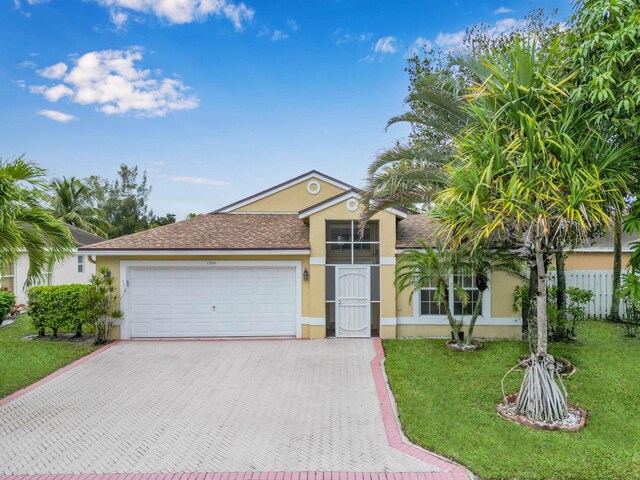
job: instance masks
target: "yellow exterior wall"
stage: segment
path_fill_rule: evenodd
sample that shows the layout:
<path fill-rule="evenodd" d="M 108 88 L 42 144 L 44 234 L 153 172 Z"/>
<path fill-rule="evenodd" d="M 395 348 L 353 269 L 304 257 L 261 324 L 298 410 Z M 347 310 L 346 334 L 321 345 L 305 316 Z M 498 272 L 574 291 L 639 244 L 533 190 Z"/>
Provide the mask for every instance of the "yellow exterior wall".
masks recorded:
<path fill-rule="evenodd" d="M 565 268 L 568 270 L 613 270 L 613 252 L 573 252 L 568 255 L 565 264 Z M 622 253 L 622 268 L 625 269 L 629 261 L 630 253 Z"/>
<path fill-rule="evenodd" d="M 494 318 L 516 318 L 520 316 L 519 312 L 513 312 L 513 295 L 515 287 L 522 283 L 517 277 L 504 272 L 492 272 L 490 287 L 491 293 L 491 316 Z"/>
<path fill-rule="evenodd" d="M 345 191 L 343 188 L 337 187 L 318 178 L 301 180 L 299 183 L 280 191 L 236 209 L 232 211 L 239 212 L 297 212 L 317 204 L 327 199 L 335 196 Z M 307 189 L 307 183 L 312 180 L 317 181 L 321 186 L 320 191 L 316 194 L 309 193 Z"/>

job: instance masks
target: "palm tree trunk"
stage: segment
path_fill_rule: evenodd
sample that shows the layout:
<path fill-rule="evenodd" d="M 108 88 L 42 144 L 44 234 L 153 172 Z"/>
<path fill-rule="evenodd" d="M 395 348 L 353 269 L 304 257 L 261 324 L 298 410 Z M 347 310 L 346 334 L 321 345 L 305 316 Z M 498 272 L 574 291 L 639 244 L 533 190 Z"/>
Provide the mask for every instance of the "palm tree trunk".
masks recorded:
<path fill-rule="evenodd" d="M 539 232 L 536 239 L 535 248 L 536 267 L 538 271 L 537 284 L 536 310 L 538 333 L 536 352 L 530 356 L 516 403 L 517 412 L 527 418 L 551 423 L 563 420 L 568 415 L 566 393 L 561 392 L 556 381 L 556 376 L 561 383 L 557 370 L 554 358 L 547 353 L 548 335 L 547 312 L 547 292 L 545 260 L 545 254 L 543 248 L 543 240 Z"/>
<path fill-rule="evenodd" d="M 454 337 L 453 341 L 458 343 L 459 339 L 459 333 L 461 330 L 461 325 L 457 322 L 456 322 L 454 317 L 449 306 L 449 295 L 447 294 L 443 304 L 448 321 Z"/>
<path fill-rule="evenodd" d="M 563 339 L 567 333 L 565 325 L 566 319 L 566 285 L 565 262 L 564 253 L 561 248 L 559 248 L 555 253 L 555 257 L 557 273 L 557 280 L 556 303 L 558 311 L 557 316 L 558 328 L 561 332 L 554 332 L 556 338 L 560 335 Z"/>
<path fill-rule="evenodd" d="M 613 232 L 614 250 L 613 269 L 612 302 L 609 316 L 611 321 L 618 322 L 620 321 L 620 317 L 619 313 L 620 307 L 620 302 L 619 291 L 621 283 L 621 272 L 622 266 L 621 255 L 622 219 L 620 213 L 616 212 L 614 219 Z"/>
<path fill-rule="evenodd" d="M 473 341 L 473 336 L 475 324 L 477 319 L 481 312 L 482 307 L 483 295 L 484 292 L 481 290 L 479 290 L 478 298 L 476 302 L 468 328 L 467 334 L 466 343 L 470 345 Z"/>
<path fill-rule="evenodd" d="M 523 328 L 530 334 L 535 330 L 535 326 L 530 321 L 531 318 L 535 319 L 533 305 L 537 290 L 537 267 L 534 263 L 529 266 L 529 288 L 527 301 L 522 304 Z"/>

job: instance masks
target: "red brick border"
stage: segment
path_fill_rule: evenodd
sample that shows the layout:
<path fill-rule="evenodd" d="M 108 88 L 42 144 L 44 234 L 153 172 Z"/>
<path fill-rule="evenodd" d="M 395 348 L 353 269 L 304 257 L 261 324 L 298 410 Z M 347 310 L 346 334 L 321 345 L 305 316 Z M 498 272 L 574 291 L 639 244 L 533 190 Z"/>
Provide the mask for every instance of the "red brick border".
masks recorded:
<path fill-rule="evenodd" d="M 114 341 L 75 361 L 57 370 L 36 382 L 1 399 L 0 400 L 0 406 L 5 404 L 17 398 L 42 385 L 83 363 L 100 354 L 120 342 L 118 341 Z"/>
<path fill-rule="evenodd" d="M 374 343 L 376 355 L 371 362 L 374 380 L 380 405 L 382 412 L 383 420 L 390 446 L 445 471 L 446 473 L 440 473 L 440 477 L 433 478 L 462 479 L 469 479 L 474 477 L 466 469 L 455 463 L 442 457 L 437 456 L 404 441 L 396 415 L 393 408 L 389 390 L 382 368 L 382 362 L 385 357 L 384 351 L 380 338 L 375 338 Z"/>
<path fill-rule="evenodd" d="M 444 471 L 441 472 L 373 472 L 331 471 L 319 472 L 307 471 L 285 472 L 266 471 L 258 472 L 197 472 L 105 474 L 47 474 L 25 475 L 0 475 L 0 480 L 468 480 L 474 478 L 472 474 L 457 464 L 404 442 L 391 400 L 382 368 L 382 362 L 385 357 L 380 338 L 373 338 L 376 356 L 371 360 L 371 366 L 384 424 L 390 446 Z M 87 355 L 56 371 L 35 383 L 0 400 L 0 407 L 96 356 L 120 342 L 116 341 Z M 197 340 L 186 339 L 181 341 L 232 341 L 263 340 L 257 338 L 230 340 L 223 339 Z M 176 341 L 167 339 L 154 341 Z"/>

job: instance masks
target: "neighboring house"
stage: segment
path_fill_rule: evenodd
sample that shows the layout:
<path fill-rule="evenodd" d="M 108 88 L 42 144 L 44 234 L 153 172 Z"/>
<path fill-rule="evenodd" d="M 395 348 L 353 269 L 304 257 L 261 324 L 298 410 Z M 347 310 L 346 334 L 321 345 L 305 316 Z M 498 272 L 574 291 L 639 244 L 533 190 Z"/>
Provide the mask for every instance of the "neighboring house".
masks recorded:
<path fill-rule="evenodd" d="M 73 254 L 63 261 L 55 265 L 52 270 L 48 272 L 46 281 L 41 284 L 56 285 L 78 283 L 88 283 L 90 276 L 96 272 L 96 267 L 86 254 L 80 253 L 76 250 Z M 27 294 L 28 288 L 24 287 L 29 266 L 27 252 L 21 254 L 13 266 L 1 276 L 2 289 L 15 292 L 17 304 L 27 304 Z M 104 238 L 70 225 L 68 227 L 79 248 L 85 246 L 104 241 Z"/>
<path fill-rule="evenodd" d="M 430 289 L 415 293 L 403 292 L 398 295 L 394 285 L 396 259 L 407 248 L 420 247 L 418 240 L 430 238 L 432 228 L 427 218 L 401 209 L 388 209 L 375 215 L 367 225 L 361 238 L 358 234 L 359 192 L 355 187 L 316 171 L 312 171 L 209 213 L 187 220 L 80 248 L 80 254 L 95 255 L 98 268 L 106 266 L 117 281 L 124 317 L 112 332 L 116 338 L 278 336 L 303 338 L 346 337 L 448 336 L 450 328 Z M 497 272 L 491 279 L 475 334 L 489 337 L 520 337 L 522 320 L 512 310 L 512 294 L 517 279 Z M 471 309 L 452 299 L 452 308 L 457 316 L 469 315 Z M 461 283 L 473 294 L 474 280 L 466 276 Z"/>

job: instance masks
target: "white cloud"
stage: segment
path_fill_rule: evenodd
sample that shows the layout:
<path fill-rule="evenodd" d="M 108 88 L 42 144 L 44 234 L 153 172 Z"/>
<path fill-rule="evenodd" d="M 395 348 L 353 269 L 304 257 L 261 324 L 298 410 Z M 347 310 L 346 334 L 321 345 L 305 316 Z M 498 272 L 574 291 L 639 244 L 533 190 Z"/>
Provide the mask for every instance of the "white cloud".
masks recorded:
<path fill-rule="evenodd" d="M 129 17 L 127 13 L 113 9 L 110 12 L 110 18 L 111 22 L 115 25 L 117 29 L 123 28 L 127 21 Z"/>
<path fill-rule="evenodd" d="M 513 12 L 513 9 L 504 6 L 500 6 L 500 7 L 495 10 L 494 9 L 494 14 L 498 15 L 503 14 L 507 14 Z"/>
<path fill-rule="evenodd" d="M 271 36 L 271 40 L 274 41 L 289 39 L 289 34 L 285 33 L 280 30 L 275 30 Z"/>
<path fill-rule="evenodd" d="M 428 51 L 432 49 L 433 45 L 431 41 L 423 37 L 418 37 L 407 49 L 407 56 L 418 55 L 424 51 Z"/>
<path fill-rule="evenodd" d="M 293 31 L 297 31 L 299 28 L 299 26 L 296 20 L 292 19 L 288 19 L 287 22 L 288 27 Z"/>
<path fill-rule="evenodd" d="M 44 85 L 34 86 L 29 87 L 31 93 L 43 95 L 46 99 L 52 102 L 56 102 L 60 99 L 64 97 L 73 95 L 73 90 L 63 84 L 57 84 L 51 87 L 48 87 Z"/>
<path fill-rule="evenodd" d="M 385 37 L 379 38 L 374 47 L 374 53 L 391 54 L 397 52 L 397 48 L 396 44 L 397 40 L 394 36 L 387 36 Z"/>
<path fill-rule="evenodd" d="M 347 30 L 339 28 L 334 31 L 333 35 L 335 39 L 335 44 L 339 46 L 340 45 L 346 44 L 354 42 L 359 42 L 361 43 L 369 40 L 373 37 L 372 33 L 365 32 L 358 34 L 352 34 Z"/>
<path fill-rule="evenodd" d="M 163 116 L 172 111 L 197 108 L 199 102 L 198 98 L 187 93 L 189 89 L 184 83 L 173 78 L 163 78 L 156 72 L 136 68 L 136 62 L 142 60 L 142 51 L 138 47 L 127 50 L 108 50 L 89 52 L 78 58 L 70 68 L 65 63 L 67 69 L 60 79 L 62 83 L 51 86 L 30 86 L 31 93 L 40 94 L 52 102 L 68 95 L 72 102 L 84 105 L 96 105 L 98 111 L 111 115 L 131 113 L 142 116 Z M 58 64 L 39 71 L 48 73 L 55 67 L 56 73 L 62 72 L 63 68 Z"/>
<path fill-rule="evenodd" d="M 165 175 L 160 175 L 160 177 L 168 179 L 172 181 L 193 184 L 197 185 L 216 186 L 226 186 L 230 185 L 230 182 L 210 179 L 205 177 L 191 176 Z"/>
<path fill-rule="evenodd" d="M 440 32 L 435 40 L 436 45 L 446 50 L 452 49 L 460 46 L 461 45 L 465 35 L 465 31 L 459 31 L 452 33 L 446 33 Z"/>
<path fill-rule="evenodd" d="M 223 17 L 230 21 L 238 31 L 242 30 L 245 23 L 250 22 L 254 16 L 254 10 L 242 2 L 238 3 L 233 3 L 227 0 L 94 0 L 111 10 L 111 18 L 120 28 L 127 19 L 121 15 L 129 11 L 145 14 L 153 15 L 172 24 L 183 24 L 203 20 L 210 16 Z"/>
<path fill-rule="evenodd" d="M 39 115 L 43 116 L 55 121 L 64 123 L 68 122 L 77 118 L 75 116 L 58 111 L 54 110 L 43 109 L 38 112 Z"/>
<path fill-rule="evenodd" d="M 37 68 L 37 64 L 34 61 L 30 60 L 24 60 L 17 64 L 17 67 L 21 69 L 33 69 Z"/>
<path fill-rule="evenodd" d="M 68 67 L 65 63 L 61 62 L 53 65 L 42 69 L 37 72 L 40 75 L 46 78 L 53 79 L 58 79 L 62 78 L 67 71 Z"/>
<path fill-rule="evenodd" d="M 461 46 L 465 36 L 466 32 L 463 30 L 455 32 L 447 33 L 440 32 L 434 41 L 436 45 L 446 51 L 456 48 Z M 495 36 L 507 33 L 512 30 L 525 24 L 525 20 L 518 20 L 514 18 L 505 18 L 495 22 L 493 25 L 489 26 L 487 31 L 490 35 Z"/>

